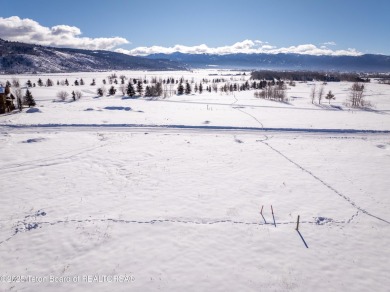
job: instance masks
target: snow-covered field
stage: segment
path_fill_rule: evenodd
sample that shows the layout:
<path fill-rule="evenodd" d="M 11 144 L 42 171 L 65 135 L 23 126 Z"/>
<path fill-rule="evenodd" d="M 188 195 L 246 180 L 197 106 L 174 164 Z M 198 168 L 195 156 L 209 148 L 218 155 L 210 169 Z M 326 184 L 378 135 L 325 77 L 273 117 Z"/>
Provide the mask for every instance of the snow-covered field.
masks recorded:
<path fill-rule="evenodd" d="M 309 95 L 314 82 L 299 83 L 287 90 L 288 102 L 282 103 L 254 98 L 253 91 L 241 91 L 234 94 L 204 93 L 153 99 L 123 99 L 119 91 L 115 97 L 96 97 L 96 89 L 110 73 L 88 73 L 18 76 L 21 83 L 50 78 L 55 82 L 66 78 L 71 82 L 82 77 L 87 85 L 42 87 L 30 89 L 40 110 L 0 116 L 0 291 L 222 291 L 388 291 L 390 284 L 390 196 L 390 86 L 377 84 L 374 80 L 366 86 L 366 99 L 374 105 L 372 109 L 356 110 L 344 106 L 351 83 L 327 83 L 325 92 L 332 90 L 337 99 L 329 104 L 325 99 L 322 105 L 312 104 Z M 161 76 L 199 80 L 229 73 L 224 71 L 198 71 L 194 72 L 117 72 L 132 78 Z M 75 102 L 53 102 L 59 90 L 81 90 L 84 96 Z M 244 82 L 249 76 L 223 76 L 231 82 Z M 16 76 L 0 76 L 0 81 L 9 80 Z M 299 233 L 295 230 L 300 215 Z M 93 77 L 98 86 L 90 86 Z"/>

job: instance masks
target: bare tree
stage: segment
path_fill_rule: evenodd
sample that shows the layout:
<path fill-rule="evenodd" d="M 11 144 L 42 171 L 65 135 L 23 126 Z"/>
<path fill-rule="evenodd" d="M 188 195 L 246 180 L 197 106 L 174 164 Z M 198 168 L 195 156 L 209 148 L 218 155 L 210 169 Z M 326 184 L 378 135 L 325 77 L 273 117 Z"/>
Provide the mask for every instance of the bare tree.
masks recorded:
<path fill-rule="evenodd" d="M 213 91 L 216 92 L 218 91 L 218 85 L 215 83 L 213 83 L 212 86 Z"/>
<path fill-rule="evenodd" d="M 316 85 L 314 85 L 311 89 L 310 97 L 311 97 L 312 104 L 314 104 L 314 100 L 316 95 Z"/>
<path fill-rule="evenodd" d="M 20 87 L 20 84 L 19 79 L 15 78 L 13 78 L 12 81 L 12 86 L 15 87 Z"/>
<path fill-rule="evenodd" d="M 321 103 L 321 101 L 323 97 L 324 91 L 324 86 L 321 86 L 318 92 L 318 99 L 320 105 Z"/>
<path fill-rule="evenodd" d="M 126 86 L 123 84 L 122 83 L 119 87 L 120 92 L 124 95 L 122 96 L 125 96 L 127 91 L 127 86 Z"/>
<path fill-rule="evenodd" d="M 15 97 L 15 98 L 19 98 L 21 99 L 23 98 L 23 94 L 21 89 L 19 88 L 14 88 L 12 91 L 12 92 Z"/>
<path fill-rule="evenodd" d="M 15 98 L 16 98 L 17 102 L 17 106 L 20 112 L 21 110 L 22 112 L 23 102 L 22 104 L 23 98 L 23 94 L 21 89 L 19 88 L 14 88 L 12 91 Z"/>

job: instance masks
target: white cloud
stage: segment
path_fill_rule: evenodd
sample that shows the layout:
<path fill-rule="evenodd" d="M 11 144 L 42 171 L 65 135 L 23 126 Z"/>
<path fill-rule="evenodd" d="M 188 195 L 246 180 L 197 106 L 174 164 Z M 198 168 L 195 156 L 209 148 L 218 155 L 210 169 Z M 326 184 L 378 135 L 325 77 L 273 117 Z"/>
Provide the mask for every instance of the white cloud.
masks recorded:
<path fill-rule="evenodd" d="M 57 25 L 50 28 L 41 25 L 37 22 L 28 18 L 22 19 L 17 16 L 11 16 L 13 17 L 6 18 L 0 17 L 0 37 L 7 40 L 38 44 L 42 45 L 60 47 L 65 47 L 98 50 L 110 50 L 121 45 L 130 43 L 124 38 L 119 37 L 101 38 L 79 37 L 82 33 L 80 29 L 74 26 L 62 25 Z"/>
<path fill-rule="evenodd" d="M 322 45 L 329 46 L 336 46 L 337 44 L 333 41 L 329 41 L 331 42 L 326 42 L 322 43 Z"/>
<path fill-rule="evenodd" d="M 194 46 L 176 45 L 172 47 L 155 46 L 147 47 L 138 47 L 130 50 L 126 50 L 121 48 L 114 49 L 130 42 L 121 37 L 97 38 L 82 37 L 82 32 L 78 27 L 66 25 L 58 25 L 51 27 L 46 27 L 31 19 L 26 18 L 22 19 L 17 16 L 7 18 L 0 17 L 0 38 L 12 41 L 17 41 L 57 47 L 66 47 L 86 49 L 114 50 L 125 54 L 145 56 L 150 54 L 161 53 L 169 54 L 176 52 L 195 54 L 217 54 L 221 55 L 239 53 L 243 53 L 247 54 L 254 53 L 266 53 L 270 54 L 285 53 L 289 53 L 315 55 L 331 55 L 335 56 L 344 55 L 349 55 L 353 56 L 362 54 L 354 49 L 340 50 L 332 50 L 326 46 L 336 46 L 336 43 L 332 41 L 324 43 L 318 47 L 312 44 L 305 44 L 294 46 L 279 48 L 261 40 L 246 40 L 229 45 L 217 47 L 210 47 L 205 44 Z"/>
<path fill-rule="evenodd" d="M 126 54 L 142 56 L 159 53 L 169 54 L 177 52 L 192 54 L 218 54 L 222 55 L 226 54 L 243 53 L 249 54 L 252 53 L 265 53 L 269 54 L 288 53 L 314 55 L 326 55 L 339 56 L 344 55 L 355 56 L 363 54 L 354 49 L 340 50 L 332 50 L 323 45 L 323 46 L 318 47 L 312 44 L 306 44 L 280 48 L 258 40 L 253 41 L 251 40 L 245 40 L 229 46 L 213 47 L 209 47 L 204 44 L 196 46 L 190 46 L 176 45 L 172 47 L 153 46 L 149 47 L 138 47 L 130 50 L 118 49 L 115 51 Z"/>

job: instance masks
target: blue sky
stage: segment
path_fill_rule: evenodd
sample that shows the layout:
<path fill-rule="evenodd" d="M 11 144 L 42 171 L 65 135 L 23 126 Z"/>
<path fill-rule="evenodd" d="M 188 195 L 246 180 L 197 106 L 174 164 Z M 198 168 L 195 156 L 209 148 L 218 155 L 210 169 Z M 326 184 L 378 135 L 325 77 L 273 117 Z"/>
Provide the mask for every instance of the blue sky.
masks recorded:
<path fill-rule="evenodd" d="M 234 1 L 208 0 L 176 0 L 152 1 L 142 0 L 113 0 L 107 1 L 77 0 L 58 1 L 52 0 L 0 0 L 0 37 L 12 40 L 28 41 L 57 46 L 73 46 L 89 48 L 110 49 L 114 50 L 120 48 L 126 53 L 140 47 L 160 46 L 148 51 L 153 52 L 180 45 L 176 50 L 191 50 L 192 46 L 206 45 L 206 47 L 197 47 L 196 51 L 206 51 L 210 48 L 225 48 L 215 52 L 228 52 L 230 46 L 237 43 L 236 50 L 255 49 L 273 52 L 305 51 L 305 49 L 318 52 L 343 51 L 350 49 L 363 53 L 377 53 L 390 55 L 390 0 L 373 0 L 369 1 L 353 0 L 281 0 L 277 1 L 247 0 Z M 37 34 L 31 37 L 33 30 L 37 30 Z M 26 19 L 32 20 L 36 23 L 27 23 Z M 60 39 L 67 39 L 63 44 Z M 9 18 L 15 15 L 19 18 Z M 46 38 L 45 33 L 51 35 Z"/>

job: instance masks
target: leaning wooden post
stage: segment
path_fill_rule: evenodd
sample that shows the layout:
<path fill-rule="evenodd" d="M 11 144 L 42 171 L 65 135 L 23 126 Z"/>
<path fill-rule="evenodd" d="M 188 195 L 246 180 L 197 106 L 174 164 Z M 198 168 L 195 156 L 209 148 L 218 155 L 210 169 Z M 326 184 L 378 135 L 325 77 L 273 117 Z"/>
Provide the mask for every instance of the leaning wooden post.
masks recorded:
<path fill-rule="evenodd" d="M 263 209 L 263 205 L 262 205 L 260 214 L 262 214 Z"/>
<path fill-rule="evenodd" d="M 298 215 L 297 220 L 297 224 L 296 229 L 298 232 L 299 228 L 299 225 L 300 215 Z"/>
<path fill-rule="evenodd" d="M 271 209 L 274 223 L 275 228 L 276 227 L 275 216 L 274 218 L 274 213 L 272 205 L 271 204 Z"/>

